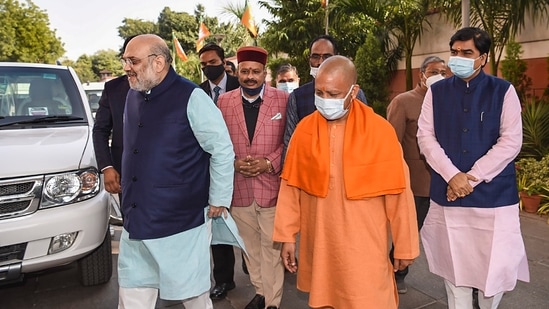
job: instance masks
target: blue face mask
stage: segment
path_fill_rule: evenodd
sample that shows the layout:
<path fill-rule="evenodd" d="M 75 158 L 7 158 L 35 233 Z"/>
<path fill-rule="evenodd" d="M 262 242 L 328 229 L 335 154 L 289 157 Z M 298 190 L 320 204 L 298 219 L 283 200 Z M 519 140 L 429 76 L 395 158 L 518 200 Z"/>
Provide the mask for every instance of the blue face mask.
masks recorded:
<path fill-rule="evenodd" d="M 248 88 L 244 86 L 241 85 L 242 90 L 247 94 L 250 96 L 255 96 L 259 94 L 263 88 L 263 85 L 257 88 Z"/>
<path fill-rule="evenodd" d="M 449 57 L 448 66 L 451 70 L 454 75 L 460 78 L 464 79 L 468 78 L 474 74 L 478 70 L 483 66 L 479 66 L 476 70 L 474 67 L 474 62 L 481 57 L 474 59 L 456 56 Z"/>

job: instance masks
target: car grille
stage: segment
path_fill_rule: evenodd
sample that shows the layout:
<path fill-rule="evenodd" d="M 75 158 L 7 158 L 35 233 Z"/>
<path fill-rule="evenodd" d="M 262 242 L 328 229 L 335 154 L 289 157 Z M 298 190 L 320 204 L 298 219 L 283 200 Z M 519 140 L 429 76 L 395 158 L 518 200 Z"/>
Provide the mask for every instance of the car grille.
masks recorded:
<path fill-rule="evenodd" d="M 20 243 L 22 244 L 17 244 L 1 247 L 0 248 L 0 263 L 2 262 L 14 260 L 23 260 L 27 244 L 28 243 Z"/>
<path fill-rule="evenodd" d="M 10 184 L 5 185 L 0 187 L 0 196 L 7 196 L 17 194 L 22 194 L 26 193 L 30 191 L 34 185 L 34 181 L 29 181 L 29 182 Z"/>
<path fill-rule="evenodd" d="M 38 209 L 43 183 L 43 177 L 39 176 L 18 179 L 0 180 L 0 220 L 10 218 L 17 217 L 33 213 Z"/>

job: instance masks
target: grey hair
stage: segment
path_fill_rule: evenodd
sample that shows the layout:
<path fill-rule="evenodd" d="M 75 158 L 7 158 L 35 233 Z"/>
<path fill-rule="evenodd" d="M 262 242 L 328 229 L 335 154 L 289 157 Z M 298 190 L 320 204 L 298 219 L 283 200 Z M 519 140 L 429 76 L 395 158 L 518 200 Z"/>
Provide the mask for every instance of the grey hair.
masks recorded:
<path fill-rule="evenodd" d="M 280 65 L 277 71 L 277 75 L 292 71 L 297 75 L 297 71 L 296 67 L 290 64 L 283 64 L 281 65 Z"/>
<path fill-rule="evenodd" d="M 168 65 L 172 63 L 173 59 L 170 51 L 166 44 L 165 43 L 163 44 L 153 44 L 150 49 L 150 53 L 162 56 L 166 59 L 166 62 Z"/>
<path fill-rule="evenodd" d="M 422 72 L 425 72 L 427 66 L 431 63 L 440 63 L 440 62 L 444 63 L 446 62 L 439 57 L 437 56 L 429 56 L 425 58 L 420 68 L 421 73 Z"/>

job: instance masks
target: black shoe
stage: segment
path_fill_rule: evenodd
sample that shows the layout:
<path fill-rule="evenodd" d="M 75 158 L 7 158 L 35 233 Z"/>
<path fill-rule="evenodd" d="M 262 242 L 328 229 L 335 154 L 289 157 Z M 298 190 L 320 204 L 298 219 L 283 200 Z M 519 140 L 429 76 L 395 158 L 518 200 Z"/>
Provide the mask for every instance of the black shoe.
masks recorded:
<path fill-rule="evenodd" d="M 407 292 L 407 285 L 404 280 L 404 278 L 400 279 L 396 279 L 396 282 L 398 294 L 406 294 Z"/>
<path fill-rule="evenodd" d="M 265 299 L 263 295 L 256 294 L 252 300 L 248 303 L 244 309 L 261 309 L 265 308 Z"/>
<path fill-rule="evenodd" d="M 210 298 L 214 300 L 224 299 L 226 296 L 228 291 L 229 291 L 235 288 L 235 284 L 236 283 L 233 282 L 229 283 L 223 283 L 215 286 L 212 290 L 210 294 Z"/>

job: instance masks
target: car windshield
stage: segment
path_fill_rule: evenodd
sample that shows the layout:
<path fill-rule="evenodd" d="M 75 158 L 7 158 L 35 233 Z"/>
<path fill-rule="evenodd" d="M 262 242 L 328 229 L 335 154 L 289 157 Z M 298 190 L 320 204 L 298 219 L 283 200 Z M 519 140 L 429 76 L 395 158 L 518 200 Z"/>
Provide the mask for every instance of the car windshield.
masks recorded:
<path fill-rule="evenodd" d="M 57 121 L 51 121 L 51 119 L 86 119 L 82 101 L 78 88 L 70 72 L 66 70 L 32 67 L 0 67 L 0 125 L 11 123 L 25 123 L 40 122 L 40 120 L 35 121 L 32 119 L 49 119 L 48 123 L 60 123 Z"/>

